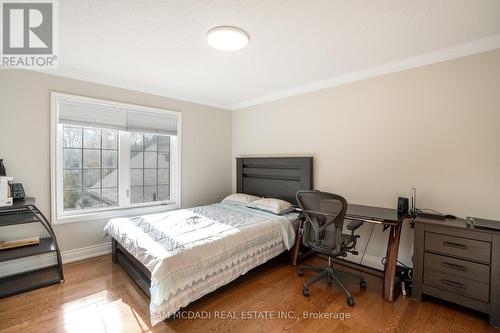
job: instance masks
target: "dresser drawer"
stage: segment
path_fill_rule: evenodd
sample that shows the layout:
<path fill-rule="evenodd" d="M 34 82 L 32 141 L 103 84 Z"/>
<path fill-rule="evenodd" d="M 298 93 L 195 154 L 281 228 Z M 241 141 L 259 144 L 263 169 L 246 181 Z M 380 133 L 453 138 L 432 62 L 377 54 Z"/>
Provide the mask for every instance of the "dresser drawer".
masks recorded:
<path fill-rule="evenodd" d="M 459 259 L 431 253 L 425 253 L 424 262 L 424 270 L 433 270 L 462 277 L 484 283 L 489 283 L 490 279 L 490 266 Z"/>
<path fill-rule="evenodd" d="M 424 284 L 430 286 L 462 295 L 484 302 L 489 302 L 489 284 L 480 282 L 449 274 L 428 269 L 424 271 Z"/>
<path fill-rule="evenodd" d="M 490 261 L 491 243 L 487 242 L 452 236 L 429 232 L 425 232 L 425 250 L 437 252 L 450 255 L 451 256 L 483 262 L 489 265 Z"/>

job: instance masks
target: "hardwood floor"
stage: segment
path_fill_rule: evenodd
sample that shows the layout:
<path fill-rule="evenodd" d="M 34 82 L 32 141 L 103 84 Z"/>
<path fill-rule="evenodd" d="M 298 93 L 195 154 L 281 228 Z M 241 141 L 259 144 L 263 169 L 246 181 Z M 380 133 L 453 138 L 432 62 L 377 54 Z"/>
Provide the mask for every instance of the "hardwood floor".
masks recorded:
<path fill-rule="evenodd" d="M 311 288 L 311 297 L 305 298 L 302 294 L 302 283 L 311 276 L 298 277 L 293 267 L 289 266 L 282 256 L 250 272 L 243 277 L 192 304 L 186 309 L 185 316 L 197 314 L 212 317 L 208 319 L 178 319 L 166 324 L 162 323 L 153 328 L 149 324 L 148 299 L 119 266 L 111 262 L 110 256 L 104 256 L 65 265 L 66 283 L 25 293 L 0 300 L 0 332 L 185 332 L 338 332 L 500 332 L 488 326 L 486 317 L 471 311 L 434 300 L 418 302 L 402 296 L 394 303 L 388 303 L 381 298 L 382 280 L 367 276 L 368 288 L 362 291 L 354 280 L 347 284 L 353 293 L 357 303 L 353 308 L 347 307 L 344 295 L 337 289 L 321 282 Z M 312 313 L 349 314 L 349 319 L 303 319 L 303 310 Z M 282 318 L 264 318 L 273 316 Z M 256 319 L 246 319 L 252 316 Z"/>

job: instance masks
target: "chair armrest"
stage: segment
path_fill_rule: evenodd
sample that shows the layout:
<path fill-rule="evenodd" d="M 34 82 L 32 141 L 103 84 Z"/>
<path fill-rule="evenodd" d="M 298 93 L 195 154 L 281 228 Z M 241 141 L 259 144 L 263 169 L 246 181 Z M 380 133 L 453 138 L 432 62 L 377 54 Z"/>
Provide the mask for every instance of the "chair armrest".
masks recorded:
<path fill-rule="evenodd" d="M 352 221 L 347 225 L 347 229 L 351 231 L 353 231 L 359 228 L 363 223 L 362 221 Z"/>

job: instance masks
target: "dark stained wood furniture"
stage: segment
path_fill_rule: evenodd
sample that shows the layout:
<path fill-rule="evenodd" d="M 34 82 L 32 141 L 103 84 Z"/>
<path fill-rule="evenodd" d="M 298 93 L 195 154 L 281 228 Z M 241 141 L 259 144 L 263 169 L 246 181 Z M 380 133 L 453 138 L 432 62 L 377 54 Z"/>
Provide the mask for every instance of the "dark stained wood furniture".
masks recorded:
<path fill-rule="evenodd" d="M 301 190 L 313 190 L 313 157 L 242 157 L 236 159 L 237 173 L 236 178 L 237 192 L 249 194 L 261 197 L 275 198 L 287 201 L 297 206 L 296 193 Z M 295 266 L 299 257 L 300 239 L 299 229 L 301 228 L 302 216 L 299 216 L 299 223 L 295 223 L 295 243 L 290 252 L 290 262 Z"/>
<path fill-rule="evenodd" d="M 244 158 L 236 158 L 237 167 L 236 184 L 238 193 L 244 193 L 261 197 L 282 199 L 291 203 L 297 206 L 296 193 L 301 190 L 313 190 L 313 157 L 246 157 Z"/>
<path fill-rule="evenodd" d="M 422 299 L 423 295 L 428 295 L 485 313 L 489 315 L 491 325 L 500 327 L 500 231 L 469 226 L 464 219 L 450 219 L 440 220 L 418 217 L 415 220 L 414 247 L 414 265 L 412 297 L 418 300 Z"/>
<path fill-rule="evenodd" d="M 26 198 L 25 200 L 14 202 L 13 206 L 0 207 L 0 227 L 23 224 L 34 223 L 40 223 L 47 232 L 49 236 L 41 239 L 39 244 L 20 247 L 0 251 L 0 265 L 4 262 L 17 259 L 29 257 L 52 252 L 56 254 L 57 263 L 51 266 L 14 274 L 0 278 L 0 298 L 5 297 L 52 284 L 63 282 L 64 278 L 63 268 L 60 251 L 58 246 L 56 237 L 48 221 L 42 213 L 35 205 L 35 199 L 31 198 Z"/>
<path fill-rule="evenodd" d="M 397 262 L 402 224 L 407 217 L 407 215 L 398 214 L 397 210 L 393 209 L 359 205 L 349 204 L 346 215 L 346 220 L 357 221 L 361 221 L 367 223 L 381 224 L 389 233 L 384 269 L 382 273 L 383 281 L 383 287 L 382 294 L 384 299 L 391 302 L 397 299 L 396 288 L 399 284 L 396 275 Z M 374 268 L 358 265 L 358 270 L 368 273 L 372 272 Z M 338 258 L 334 260 L 339 264 L 345 264 L 348 262 Z"/>
<path fill-rule="evenodd" d="M 392 209 L 368 206 L 349 204 L 346 215 L 346 220 L 355 221 L 360 221 L 364 223 L 372 223 L 384 225 L 384 230 L 389 230 L 389 236 L 384 270 L 382 271 L 369 267 L 337 258 L 330 259 L 336 264 L 352 269 L 383 278 L 383 298 L 387 301 L 395 301 L 397 295 L 395 291 L 398 284 L 396 273 L 397 262 L 402 224 L 407 215 L 399 215 L 396 209 Z M 295 264 L 302 259 L 298 249 L 299 245 L 297 244 L 291 253 L 295 256 L 291 261 Z M 301 243 L 299 238 L 296 243 Z M 309 255 L 306 252 L 304 256 Z"/>
<path fill-rule="evenodd" d="M 295 193 L 302 189 L 312 189 L 312 157 L 281 157 L 277 158 L 263 157 L 255 157 L 251 158 L 237 158 L 237 192 L 250 194 L 265 197 L 271 197 L 286 200 L 296 204 Z M 148 269 L 114 239 L 112 239 L 112 259 L 114 263 L 118 263 L 130 276 L 145 293 L 150 297 L 151 274 Z"/>
<path fill-rule="evenodd" d="M 237 158 L 237 192 L 251 194 L 257 196 L 279 198 L 296 204 L 296 193 L 300 190 L 306 190 L 313 189 L 313 157 L 249 157 L 247 158 Z M 349 204 L 346 217 L 350 220 L 356 220 L 364 222 L 381 224 L 390 230 L 385 267 L 383 272 L 372 268 L 356 264 L 340 259 L 332 259 L 337 263 L 384 278 L 383 291 L 383 296 L 386 301 L 395 301 L 396 269 L 402 223 L 406 216 L 399 216 L 396 209 L 391 209 Z M 290 253 L 292 264 L 296 265 L 298 260 L 302 258 L 300 254 L 300 235 L 296 231 L 296 242 Z"/>
<path fill-rule="evenodd" d="M 123 248 L 121 244 L 112 237 L 112 259 L 113 263 L 119 264 L 129 275 L 134 281 L 149 298 L 150 296 L 151 276 L 151 272 L 138 260 L 124 248 Z"/>

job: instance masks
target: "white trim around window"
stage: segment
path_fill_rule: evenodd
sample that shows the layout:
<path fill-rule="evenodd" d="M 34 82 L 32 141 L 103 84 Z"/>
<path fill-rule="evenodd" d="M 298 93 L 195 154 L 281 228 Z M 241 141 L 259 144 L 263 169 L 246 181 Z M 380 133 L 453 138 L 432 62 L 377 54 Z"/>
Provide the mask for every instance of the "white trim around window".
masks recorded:
<path fill-rule="evenodd" d="M 86 97 L 72 95 L 56 92 L 51 92 L 51 215 L 53 224 L 58 224 L 98 220 L 104 220 L 116 217 L 125 217 L 181 208 L 181 112 L 171 111 Z M 130 117 L 132 130 L 127 131 L 125 124 L 118 129 L 117 158 L 118 184 L 116 206 L 80 209 L 69 211 L 64 209 L 63 204 L 64 189 L 63 150 L 63 126 L 60 122 L 60 106 L 63 101 L 92 105 L 92 114 L 99 114 L 94 112 L 96 107 L 102 106 L 106 113 L 106 116 L 114 110 L 133 113 L 134 117 Z M 176 132 L 169 136 L 170 147 L 169 152 L 169 197 L 165 200 L 131 204 L 130 148 L 129 143 L 130 131 L 141 131 L 141 127 L 137 128 L 137 116 L 141 111 L 145 115 L 144 119 L 159 117 L 159 124 L 166 123 L 168 133 Z M 84 129 L 88 127 L 108 129 L 102 122 L 85 119 Z M 163 128 L 148 127 L 145 123 L 143 133 L 161 133 Z M 102 118 L 104 122 L 110 118 Z M 76 119 L 81 115 L 77 114 Z"/>

